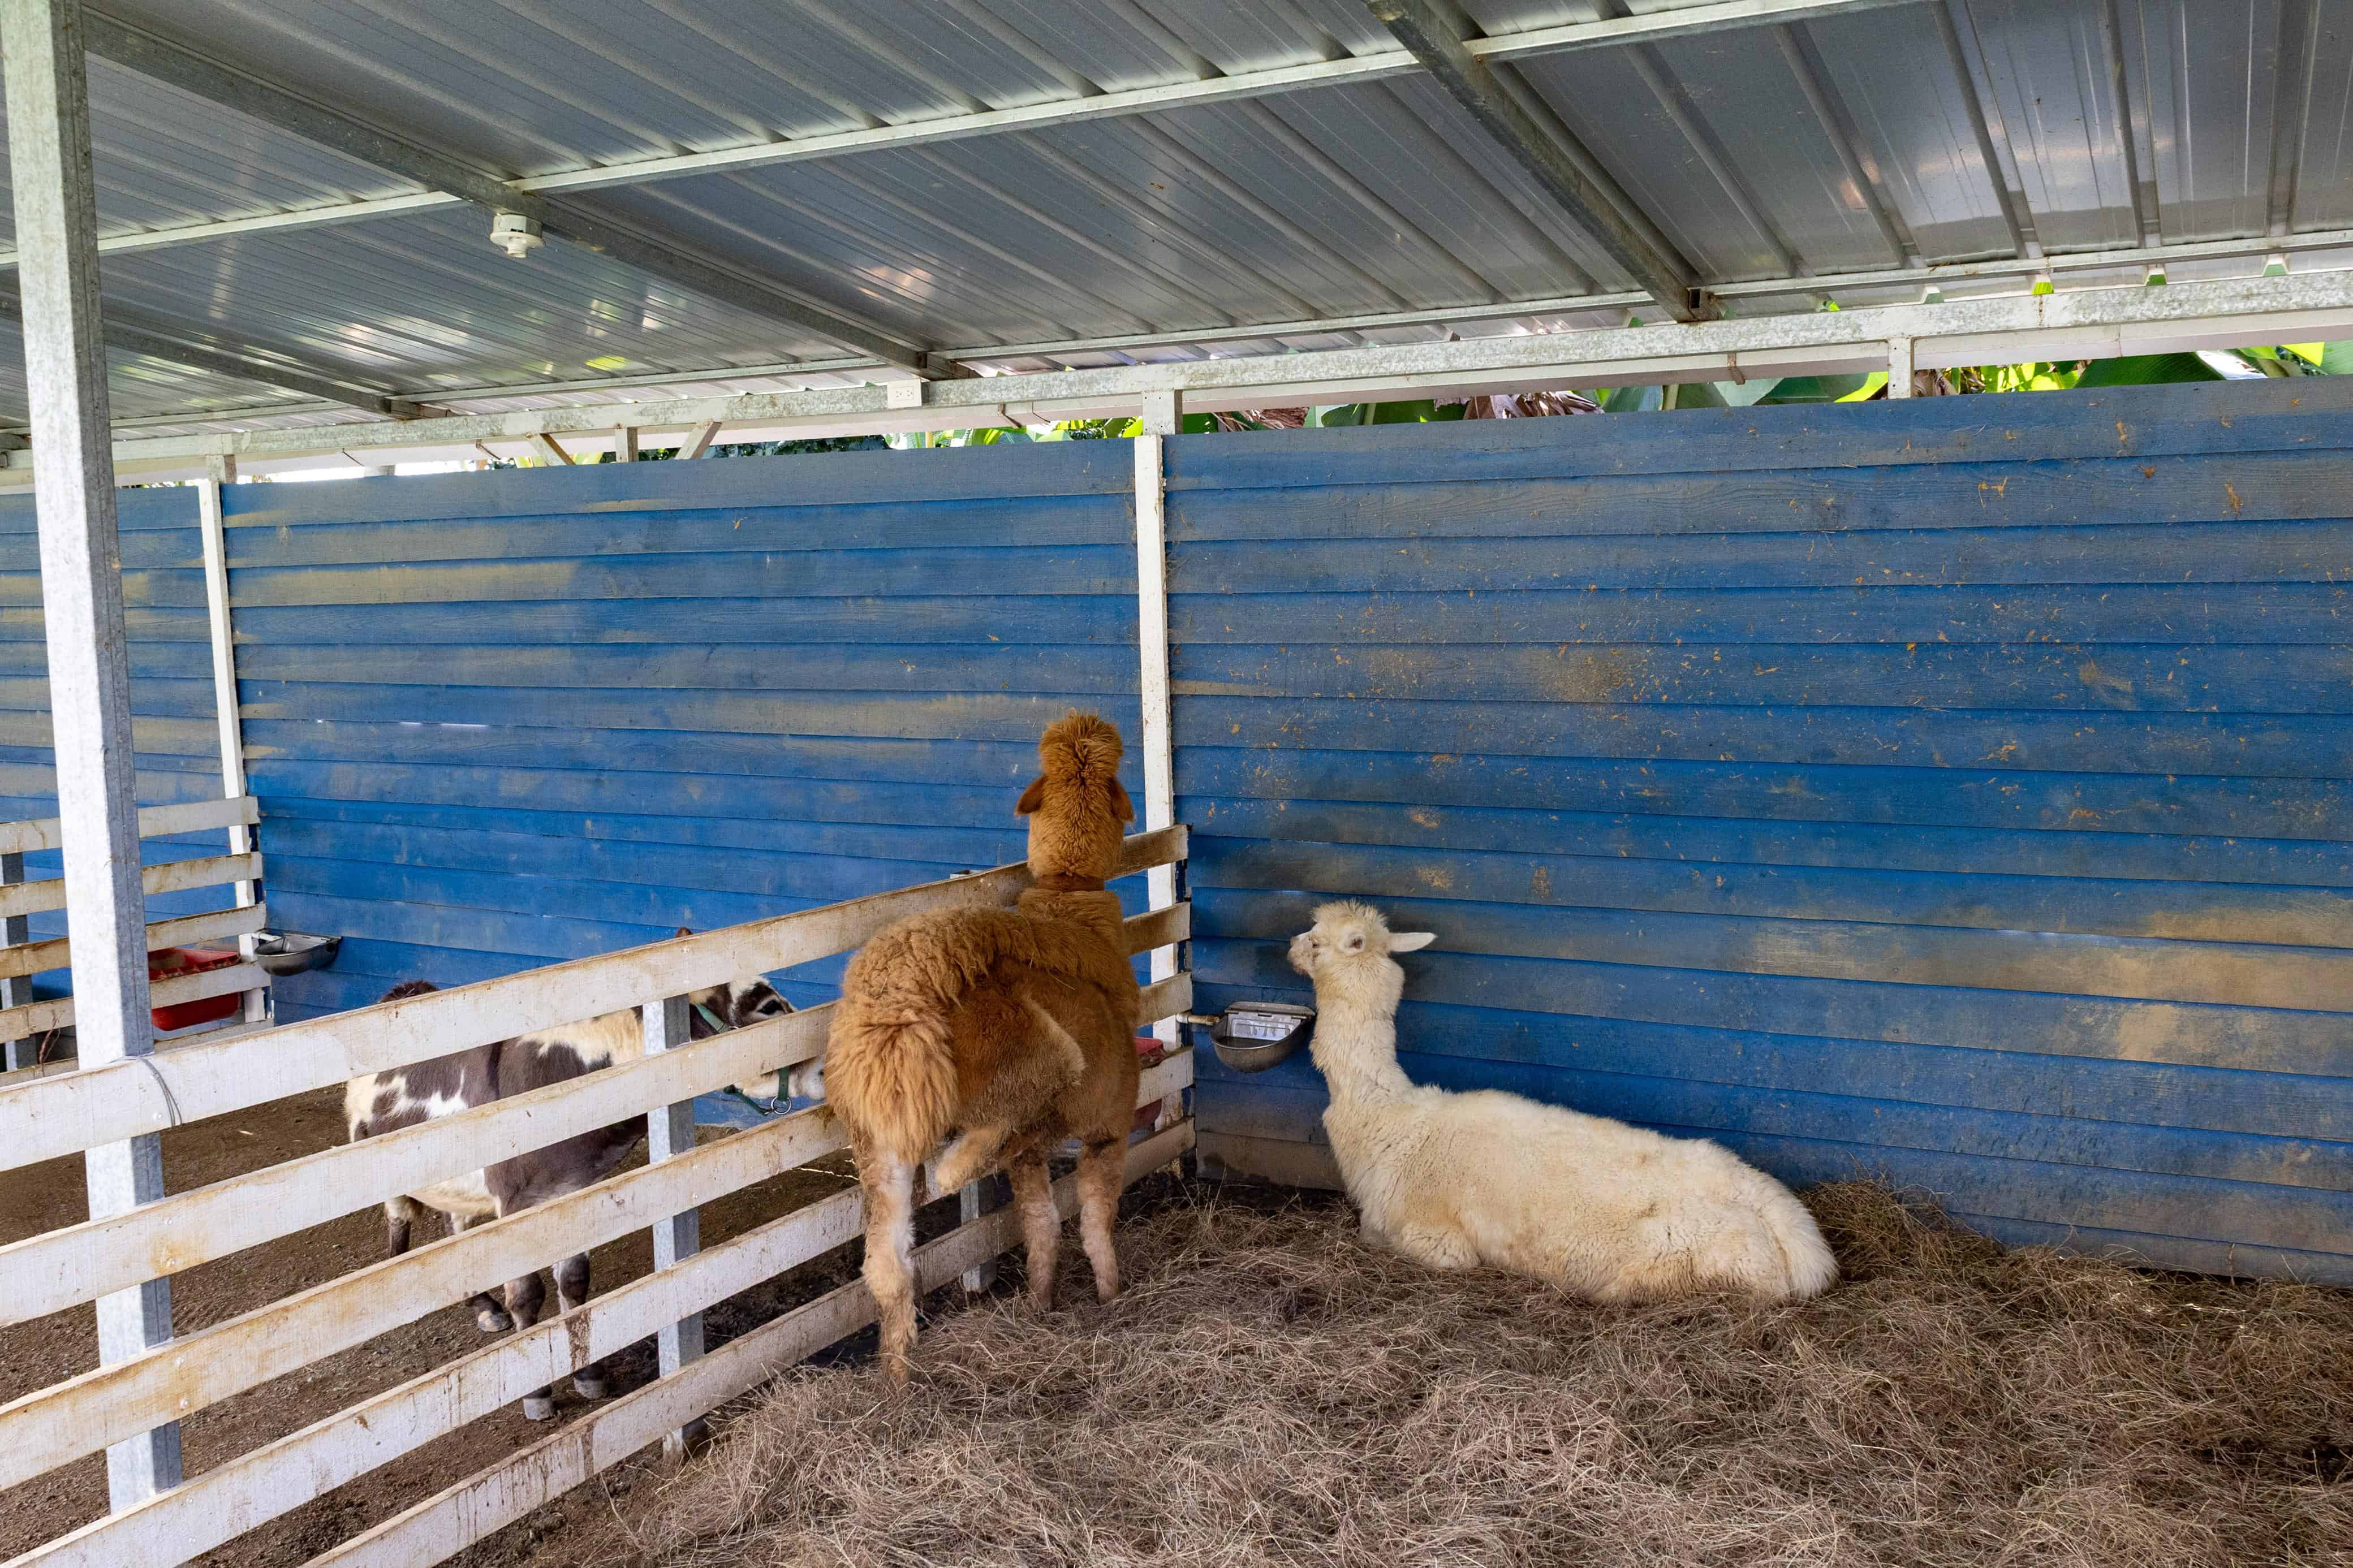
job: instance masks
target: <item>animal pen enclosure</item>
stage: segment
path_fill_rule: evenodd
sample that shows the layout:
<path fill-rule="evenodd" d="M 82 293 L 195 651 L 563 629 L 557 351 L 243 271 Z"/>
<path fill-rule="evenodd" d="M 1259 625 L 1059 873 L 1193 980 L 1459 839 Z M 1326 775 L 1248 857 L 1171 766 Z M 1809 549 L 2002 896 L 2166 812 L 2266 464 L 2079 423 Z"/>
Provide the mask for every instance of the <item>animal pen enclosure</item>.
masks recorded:
<path fill-rule="evenodd" d="M 2176 1267 L 2348 1280 L 2346 458 L 2353 401 L 2327 376 L 2024 397 L 1914 397 L 1989 359 L 2142 356 L 2353 336 L 2352 45 L 2327 5 L 2268 0 L 1703 0 L 1699 4 L 800 7 L 791 49 L 763 18 L 625 3 L 594 36 L 511 8 L 3 0 L 16 291 L 26 377 L 0 381 L 0 1033 L 13 1066 L 70 1011 L 76 1068 L 0 1079 L 0 1175 L 86 1151 L 89 1218 L 8 1236 L 0 1266 L 17 1332 L 96 1305 L 97 1342 L 71 1375 L 0 1391 L 0 1487 L 110 1451 L 71 1533 L 26 1542 L 18 1563 L 174 1563 L 412 1451 L 617 1346 L 658 1337 L 659 1376 L 510 1456 L 339 1537 L 317 1562 L 437 1563 L 860 1322 L 854 1286 L 697 1355 L 696 1315 L 854 1235 L 854 1195 L 836 1194 L 701 1249 L 697 1208 L 835 1151 L 821 1106 L 690 1146 L 695 1096 L 757 1079 L 818 1050 L 841 958 L 894 912 L 1010 898 L 1013 795 L 1043 721 L 1099 708 L 1136 740 L 1129 936 L 1151 954 L 1150 1012 L 1299 993 L 1277 956 L 1318 896 L 1369 896 L 1439 933 L 1399 1020 L 1417 1076 L 1501 1087 L 1718 1139 L 1798 1182 L 1875 1171 L 1943 1194 L 1971 1226 Z M 295 1151 L 216 1183 L 168 1192 L 158 1134 L 605 1008 L 646 1008 L 643 1060 L 358 1144 Z M 225 1315 L 174 1321 L 168 1284 L 418 1185 L 621 1118 L 648 1117 L 651 1159 L 596 1186 Z M 184 1478 L 174 1426 L 520 1272 L 621 1234 L 652 1233 L 660 1268 L 498 1342 L 348 1397 Z M 1890 402 L 1260 434 L 1180 434 L 1187 416 L 1386 399 L 1883 374 Z M 1328 1183 L 1303 1059 L 1245 1081 L 1177 1048 L 1145 1075 L 1145 1101 L 1191 1092 L 1210 1171 Z M 138 961 L 153 943 L 230 940 L 264 922 L 345 938 L 336 964 L 277 986 L 275 1026 L 155 1045 L 150 1008 L 255 984 L 248 968 L 158 980 Z M 597 464 L 729 442 L 1020 426 L 1115 416 L 1134 440 L 797 458 Z M 773 972 L 802 1013 L 689 1044 L 670 1028 L 682 994 Z M 976 1268 L 1013 1238 L 975 1199 L 922 1256 L 927 1282 Z M 529 457 L 517 473 L 379 478 L 343 487 L 232 482 L 328 468 Z M 1195 1146 L 1181 1118 L 1134 1145 L 1131 1171 Z M 458 988 L 369 1006 L 396 980 Z"/>

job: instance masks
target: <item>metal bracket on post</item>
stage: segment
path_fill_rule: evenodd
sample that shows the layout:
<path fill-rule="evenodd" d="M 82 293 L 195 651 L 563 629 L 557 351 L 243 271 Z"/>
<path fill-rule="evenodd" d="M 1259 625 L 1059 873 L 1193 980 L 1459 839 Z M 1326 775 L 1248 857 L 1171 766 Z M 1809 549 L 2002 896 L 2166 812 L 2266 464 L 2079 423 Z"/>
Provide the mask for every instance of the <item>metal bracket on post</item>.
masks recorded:
<path fill-rule="evenodd" d="M 83 14 L 78 0 L 0 0 L 0 31 L 26 385 L 37 464 L 34 483 L 79 1056 L 84 1070 L 153 1050 L 125 623 L 99 263 Z M 163 1198 L 164 1188 L 159 1134 L 90 1148 L 84 1156 L 90 1217 L 100 1221 Z M 169 1279 L 156 1277 L 96 1301 L 99 1363 L 107 1366 L 146 1354 L 173 1339 Z M 109 1500 L 118 1512 L 179 1484 L 182 1468 L 178 1426 L 169 1421 L 108 1448 Z M 160 1066 L 153 1075 L 154 1098 L 171 1104 Z"/>
<path fill-rule="evenodd" d="M 1915 341 L 1906 335 L 1888 340 L 1888 376 L 1886 395 L 1889 398 L 1907 398 L 1914 395 L 1915 357 Z"/>
<path fill-rule="evenodd" d="M 244 795 L 248 788 L 242 755 L 241 706 L 236 673 L 232 620 L 226 562 L 223 487 L 235 481 L 235 458 L 224 456 L 208 458 L 206 475 L 197 482 L 200 531 L 206 583 L 223 797 L 234 800 Z M 260 1024 L 268 1019 L 269 992 L 258 987 L 243 994 L 243 1021 Z M 233 855 L 249 855 L 254 846 L 254 829 L 241 822 L 228 827 L 228 851 Z M 260 885 L 249 880 L 234 884 L 236 908 L 249 909 L 259 901 Z M 255 937 L 249 934 L 239 939 L 240 952 L 250 959 Z"/>
<path fill-rule="evenodd" d="M 649 1056 L 684 1047 L 691 1042 L 691 1005 L 688 996 L 681 995 L 644 1005 L 642 1012 L 645 1053 Z M 648 1116 L 649 1163 L 658 1163 L 691 1152 L 696 1145 L 691 1100 L 655 1108 Z M 661 1327 L 657 1334 L 659 1373 L 670 1377 L 704 1352 L 703 1318 L 698 1312 Z M 654 1268 L 659 1272 L 700 1251 L 699 1210 L 691 1210 L 657 1222 L 652 1228 Z M 682 1456 L 698 1436 L 703 1423 L 698 1420 L 664 1436 L 665 1454 Z"/>

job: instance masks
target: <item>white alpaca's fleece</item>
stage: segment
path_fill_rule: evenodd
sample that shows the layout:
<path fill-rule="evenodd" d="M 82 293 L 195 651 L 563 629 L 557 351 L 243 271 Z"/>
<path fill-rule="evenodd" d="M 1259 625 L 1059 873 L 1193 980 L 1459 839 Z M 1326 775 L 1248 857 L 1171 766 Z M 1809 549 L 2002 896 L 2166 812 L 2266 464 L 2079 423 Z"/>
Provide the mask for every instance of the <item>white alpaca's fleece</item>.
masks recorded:
<path fill-rule="evenodd" d="M 1733 1291 L 1772 1301 L 1811 1298 L 1835 1283 L 1836 1264 L 1810 1214 L 1783 1185 L 1711 1142 L 1676 1139 L 1495 1090 L 1460 1093 L 1413 1084 L 1397 1065 L 1395 1021 L 1404 974 L 1390 954 L 1427 945 L 1430 932 L 1391 934 L 1378 911 L 1360 902 L 1335 902 L 1319 908 L 1315 926 L 1292 942 L 1291 963 L 1314 981 L 1318 1012 L 1310 1049 L 1332 1092 L 1324 1122 L 1367 1241 L 1440 1269 L 1487 1265 L 1525 1274 L 1599 1301 L 1648 1300 L 1708 1291 Z"/>

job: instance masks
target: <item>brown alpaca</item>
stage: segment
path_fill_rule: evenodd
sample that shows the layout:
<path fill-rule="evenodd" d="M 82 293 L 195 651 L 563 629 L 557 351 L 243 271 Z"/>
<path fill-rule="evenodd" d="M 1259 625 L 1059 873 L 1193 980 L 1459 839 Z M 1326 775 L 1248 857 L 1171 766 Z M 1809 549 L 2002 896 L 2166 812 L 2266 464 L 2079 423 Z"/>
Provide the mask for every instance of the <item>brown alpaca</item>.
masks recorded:
<path fill-rule="evenodd" d="M 864 1275 L 878 1305 L 884 1370 L 902 1381 L 915 1332 L 911 1227 L 918 1168 L 953 1134 L 930 1173 L 929 1193 L 940 1195 L 1006 1164 L 1022 1216 L 1032 1306 L 1051 1307 L 1060 1226 L 1050 1193 L 1046 1156 L 1067 1135 L 1078 1137 L 1082 1234 L 1102 1300 L 1113 1299 L 1119 1285 L 1111 1232 L 1140 1077 L 1133 1037 L 1140 1005 L 1116 896 L 1106 891 L 1134 807 L 1115 774 L 1124 750 L 1116 728 L 1095 716 L 1074 713 L 1047 729 L 1039 747 L 1043 773 L 1022 795 L 1016 810 L 1029 818 L 1029 864 L 1035 881 L 1012 910 L 957 910 L 912 917 L 880 932 L 848 966 L 826 1056 L 826 1091 L 850 1140 L 868 1204 Z"/>

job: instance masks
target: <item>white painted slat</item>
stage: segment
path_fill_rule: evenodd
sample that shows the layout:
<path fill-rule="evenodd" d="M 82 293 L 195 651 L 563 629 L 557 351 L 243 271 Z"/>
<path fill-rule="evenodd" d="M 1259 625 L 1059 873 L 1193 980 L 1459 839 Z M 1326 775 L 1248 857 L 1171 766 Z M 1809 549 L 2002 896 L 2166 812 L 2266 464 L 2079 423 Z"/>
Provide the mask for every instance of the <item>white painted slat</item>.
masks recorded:
<path fill-rule="evenodd" d="M 600 1296 L 573 1313 L 543 1321 L 213 1469 L 173 1492 L 93 1523 L 12 1561 L 7 1568 L 93 1568 L 201 1554 L 473 1420 L 492 1414 L 579 1367 L 627 1348 L 683 1316 L 696 1313 L 858 1237 L 862 1227 L 863 1194 L 853 1187 Z M 1175 1058 L 1155 1069 L 1138 1097 L 1139 1109 L 1191 1079 L 1189 1058 Z"/>
<path fill-rule="evenodd" d="M 250 796 L 235 797 L 143 808 L 138 814 L 139 837 L 143 839 L 253 824 L 259 820 L 259 802 Z M 62 848 L 63 842 L 60 818 L 44 818 L 0 824 L 0 853 L 17 853 Z"/>
<path fill-rule="evenodd" d="M 666 1161 L 697 1146 L 691 1100 L 682 1096 L 647 1112 L 649 1163 Z M 650 1058 L 688 1047 L 691 1039 L 691 1002 L 681 994 L 647 1005 L 641 1014 L 646 1056 Z M 668 1377 L 703 1353 L 703 1322 L 699 1310 L 661 1324 L 657 1334 L 657 1373 Z M 655 1223 L 651 1237 L 655 1269 L 668 1269 L 700 1251 L 700 1211 L 691 1209 Z M 665 1436 L 665 1448 L 679 1458 L 686 1453 L 691 1434 L 683 1427 Z M 760 1077 L 784 1064 L 764 1067 Z"/>
<path fill-rule="evenodd" d="M 129 1213 L 53 1230 L 0 1247 L 0 1274 L 11 1286 L 0 1298 L 0 1325 L 21 1323 L 162 1272 L 181 1271 L 537 1148 L 644 1114 L 649 1104 L 679 1101 L 758 1078 L 821 1053 L 832 1010 L 828 1004 L 490 1104 L 305 1156 L 176 1194 Z"/>
<path fill-rule="evenodd" d="M 241 963 L 226 969 L 155 978 L 148 987 L 153 1008 L 244 991 L 267 982 L 267 973 L 257 963 Z M 39 1033 L 76 1024 L 75 998 L 67 996 L 0 1011 L 0 1037 Z M 163 1091 L 153 1074 L 153 1069 L 120 1060 L 99 1061 L 66 1077 L 40 1079 L 1 1091 L 0 1095 L 21 1094 L 40 1087 L 61 1087 L 80 1079 L 128 1065 L 129 1071 L 147 1079 L 164 1111 L 157 1131 L 174 1124 Z M 266 920 L 265 906 L 230 913 L 254 921 L 257 931 Z M 183 1105 L 180 1121 L 200 1120 L 202 1114 Z"/>
<path fill-rule="evenodd" d="M 185 860 L 144 867 L 142 875 L 142 891 L 149 896 L 259 879 L 262 871 L 260 857 L 251 852 Z M 62 878 L 0 886 L 0 919 L 65 909 L 66 894 Z"/>
<path fill-rule="evenodd" d="M 656 1049 L 650 1034 L 646 1057 L 545 1088 L 211 1184 L 119 1215 L 42 1233 L 0 1247 L 1 1327 L 28 1321 L 164 1273 L 182 1271 L 470 1171 L 648 1112 L 671 1118 L 668 1144 L 651 1150 L 658 1160 L 693 1147 L 691 1101 L 698 1095 L 759 1079 L 823 1052 L 832 1014 L 829 1003 L 669 1049 Z M 1126 921 L 1131 953 L 1184 935 L 1189 905 Z M 155 1070 L 173 1073 L 168 1056 Z"/>
<path fill-rule="evenodd" d="M 578 1419 L 543 1440 L 313 1559 L 305 1568 L 409 1568 L 441 1562 L 658 1440 L 664 1431 L 707 1413 L 874 1321 L 871 1298 L 861 1281 L 846 1285 L 712 1352 L 679 1376 L 649 1384 Z M 983 1260 L 1007 1252 L 1018 1243 L 1018 1211 L 1009 1205 L 964 1226 L 913 1251 L 919 1292 L 935 1289 Z M 1193 1144 L 1193 1124 L 1188 1119 L 1129 1149 L 1125 1181 L 1174 1161 Z M 1051 1188 L 1059 1213 L 1067 1217 L 1075 1208 L 1075 1180 L 1067 1176 Z"/>
<path fill-rule="evenodd" d="M 1148 830 L 1167 826 L 1174 822 L 1173 733 L 1166 558 L 1166 439 L 1181 432 L 1182 395 L 1172 391 L 1147 395 L 1142 405 L 1142 432 L 1134 441 L 1134 510 L 1137 557 L 1139 675 L 1145 794 L 1142 826 Z M 1148 877 L 1148 907 L 1161 910 L 1176 901 L 1176 881 L 1174 865 L 1153 868 Z M 1178 967 L 1176 950 L 1171 946 L 1152 952 L 1149 973 L 1155 982 L 1174 974 Z M 1166 1044 L 1176 1041 L 1178 1026 L 1171 1023 L 1155 1026 L 1155 1033 Z"/>
<path fill-rule="evenodd" d="M 711 1144 L 657 1166 L 643 1167 L 385 1260 L 188 1335 L 145 1355 L 99 1368 L 0 1406 L 0 1487 L 5 1487 L 146 1428 L 160 1412 L 184 1415 L 548 1264 L 842 1148 L 846 1142 L 829 1109 L 819 1105 Z"/>
<path fill-rule="evenodd" d="M 257 906 L 213 911 L 150 922 L 146 928 L 150 952 L 179 945 L 195 944 L 260 930 L 266 922 L 266 912 Z M 0 977 L 30 975 L 67 966 L 69 955 L 69 938 L 58 938 L 0 950 Z"/>
<path fill-rule="evenodd" d="M 781 969 L 856 947 L 892 921 L 926 909 L 1002 905 L 1028 881 L 1027 867 L 1018 864 L 978 876 L 933 883 L 332 1016 L 216 1047 L 192 1047 L 169 1058 L 173 1089 L 186 1120 L 200 1120 L 436 1056 L 670 994 Z M 172 1120 L 162 1090 L 140 1067 L 117 1064 L 0 1089 L 0 1170 L 167 1127 Z M 1129 837 L 1124 846 L 1121 875 L 1184 858 L 1187 832 L 1181 826 Z"/>

